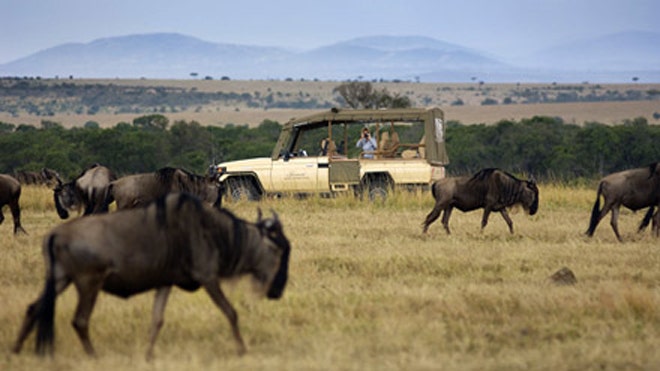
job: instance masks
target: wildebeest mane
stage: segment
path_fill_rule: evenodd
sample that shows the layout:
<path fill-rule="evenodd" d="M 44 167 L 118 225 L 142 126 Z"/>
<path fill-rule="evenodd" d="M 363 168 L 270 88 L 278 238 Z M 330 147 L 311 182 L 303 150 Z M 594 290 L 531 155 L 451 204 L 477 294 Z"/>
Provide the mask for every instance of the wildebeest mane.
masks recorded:
<path fill-rule="evenodd" d="M 194 187 L 205 181 L 205 177 L 194 174 L 184 169 L 168 167 L 164 167 L 155 172 L 158 182 L 170 188 L 172 187 L 181 192 L 186 192 L 193 193 L 196 191 Z M 184 174 L 183 178 L 176 176 L 177 170 Z"/>
<path fill-rule="evenodd" d="M 471 181 L 484 181 L 490 178 L 495 171 L 499 169 L 496 168 L 486 168 L 479 171 L 472 176 Z"/>
<path fill-rule="evenodd" d="M 497 172 L 505 176 L 500 184 L 501 188 L 498 193 L 499 198 L 498 201 L 506 207 L 511 206 L 518 201 L 523 190 L 520 183 L 526 182 L 505 171 L 498 168 L 487 168 L 481 170 L 473 175 L 469 182 L 489 182 L 493 175 Z"/>
<path fill-rule="evenodd" d="M 82 170 L 78 176 L 74 178 L 74 183 L 76 179 L 80 178 L 85 175 L 85 173 L 91 169 L 101 166 L 99 163 L 93 163 Z"/>
<path fill-rule="evenodd" d="M 240 220 L 231 212 L 225 209 L 216 209 L 215 211 L 225 216 L 231 222 L 232 232 L 222 230 L 215 228 L 211 229 L 211 238 L 216 241 L 222 241 L 217 246 L 222 257 L 220 269 L 221 272 L 226 272 L 226 275 L 232 275 L 237 269 L 242 257 L 241 253 L 247 240 L 247 229 L 245 223 Z M 233 241 L 229 240 L 228 236 L 233 236 Z"/>
<path fill-rule="evenodd" d="M 513 175 L 501 169 L 497 168 L 486 168 L 479 171 L 472 176 L 472 180 L 483 181 L 487 180 L 488 179 L 492 176 L 494 172 L 498 171 L 503 174 L 504 174 L 510 178 L 517 181 L 522 181 Z"/>
<path fill-rule="evenodd" d="M 224 209 L 216 209 L 213 211 L 204 210 L 201 202 L 198 198 L 191 194 L 183 192 L 179 197 L 175 208 L 169 212 L 181 212 L 184 208 L 184 206 L 190 204 L 192 211 L 183 216 L 172 216 L 172 218 L 183 218 L 189 222 L 192 218 L 196 223 L 200 223 L 209 235 L 211 244 L 217 248 L 221 257 L 221 262 L 220 271 L 225 273 L 229 276 L 234 275 L 241 260 L 241 253 L 247 240 L 246 236 L 247 232 L 245 223 L 228 210 Z M 154 201 L 156 209 L 156 221 L 161 228 L 168 228 L 168 211 L 166 204 L 167 194 L 158 198 Z M 214 224 L 205 224 L 206 218 L 201 216 L 206 212 L 217 212 L 230 222 L 221 224 L 226 228 L 219 228 Z"/>
<path fill-rule="evenodd" d="M 154 201 L 156 208 L 156 220 L 159 227 L 166 228 L 167 226 L 167 211 L 166 202 L 167 194 L 159 197 Z M 178 212 L 182 209 L 184 204 L 191 203 L 196 213 L 201 213 L 202 207 L 201 203 L 199 199 L 189 194 L 185 193 L 181 193 L 180 197 L 179 197 L 174 211 Z M 149 206 L 148 203 L 145 207 Z"/>
<path fill-rule="evenodd" d="M 166 260 L 170 266 L 175 267 L 178 265 L 192 266 L 192 252 L 185 236 L 185 230 L 181 230 L 181 227 L 178 222 L 183 221 L 196 224 L 201 225 L 203 218 L 203 210 L 201 202 L 195 196 L 184 193 L 180 193 L 174 208 L 169 212 L 173 214 L 182 213 L 187 213 L 184 215 L 174 215 L 168 216 L 168 209 L 166 203 L 167 195 L 161 196 L 154 201 L 156 222 L 159 227 L 165 231 L 169 230 L 169 234 L 171 239 L 170 243 L 177 248 L 167 248 L 168 255 Z M 182 289 L 193 291 L 199 287 L 200 284 L 191 279 L 188 285 L 179 285 Z M 122 295 L 118 291 L 114 294 Z M 168 225 L 168 223 L 175 225 Z"/>
<path fill-rule="evenodd" d="M 174 178 L 174 175 L 178 169 L 170 167 L 165 167 L 160 169 L 159 169 L 155 172 L 157 179 L 161 182 L 165 184 L 171 184 Z M 185 170 L 181 170 L 181 171 L 186 172 Z"/>

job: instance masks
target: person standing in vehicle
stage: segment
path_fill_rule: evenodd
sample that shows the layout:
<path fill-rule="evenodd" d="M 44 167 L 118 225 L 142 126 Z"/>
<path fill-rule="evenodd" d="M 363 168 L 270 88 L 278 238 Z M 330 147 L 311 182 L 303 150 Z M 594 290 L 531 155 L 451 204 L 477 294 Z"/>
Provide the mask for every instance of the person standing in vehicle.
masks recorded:
<path fill-rule="evenodd" d="M 369 130 L 367 127 L 363 128 L 361 138 L 356 142 L 356 147 L 360 148 L 364 152 L 374 152 L 377 148 L 377 144 L 375 139 L 371 137 Z M 362 158 L 367 158 L 371 159 L 374 158 L 373 153 L 364 153 Z"/>

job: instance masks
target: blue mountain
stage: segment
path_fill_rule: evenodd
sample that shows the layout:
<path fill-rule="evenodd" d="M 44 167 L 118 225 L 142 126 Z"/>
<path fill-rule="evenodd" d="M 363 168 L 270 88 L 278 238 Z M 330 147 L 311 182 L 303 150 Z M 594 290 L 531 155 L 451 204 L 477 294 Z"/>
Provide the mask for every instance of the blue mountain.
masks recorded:
<path fill-rule="evenodd" d="M 0 76 L 10 76 L 100 78 L 152 78 L 179 79 L 194 76 L 217 78 L 226 76 L 235 79 L 308 79 L 341 80 L 351 79 L 416 80 L 427 82 L 467 82 L 476 77 L 489 82 L 564 81 L 582 81 L 629 82 L 632 74 L 647 82 L 660 82 L 660 34 L 643 32 L 627 32 L 560 46 L 537 53 L 514 63 L 504 61 L 506 56 L 497 57 L 459 45 L 421 36 L 373 36 L 356 38 L 309 50 L 293 51 L 285 48 L 209 42 L 189 36 L 173 33 L 142 34 L 103 38 L 86 43 L 67 43 L 43 50 L 0 66 Z"/>

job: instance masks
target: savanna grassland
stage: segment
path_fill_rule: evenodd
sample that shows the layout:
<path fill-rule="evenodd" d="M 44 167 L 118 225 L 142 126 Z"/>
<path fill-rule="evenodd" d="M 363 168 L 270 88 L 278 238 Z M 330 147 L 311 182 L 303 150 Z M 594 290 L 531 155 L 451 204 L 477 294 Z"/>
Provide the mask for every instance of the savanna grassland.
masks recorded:
<path fill-rule="evenodd" d="M 107 90 L 114 88 L 129 88 L 123 93 L 144 89 L 144 96 L 158 97 L 160 89 L 171 89 L 185 93 L 176 104 L 158 104 L 132 108 L 140 108 L 139 112 L 126 111 L 107 102 L 93 104 L 95 113 L 89 114 L 90 107 L 78 104 L 67 105 L 80 97 L 74 95 L 63 98 L 47 94 L 42 97 L 12 96 L 0 101 L 9 106 L 12 101 L 30 102 L 30 107 L 42 106 L 42 115 L 35 115 L 21 108 L 14 112 L 0 110 L 0 121 L 15 124 L 27 124 L 38 127 L 43 120 L 58 122 L 65 128 L 82 127 L 89 121 L 97 122 L 101 127 L 111 127 L 121 122 L 129 122 L 142 115 L 156 112 L 164 114 L 173 122 L 179 120 L 196 121 L 203 125 L 224 125 L 231 124 L 256 126 L 265 120 L 277 121 L 282 124 L 294 117 L 300 117 L 327 109 L 321 106 L 341 106 L 337 100 L 338 94 L 334 91 L 343 81 L 251 80 L 174 80 L 132 79 L 45 79 L 38 82 L 51 89 L 55 86 L 77 86 L 86 87 L 103 86 Z M 643 116 L 652 124 L 660 124 L 658 101 L 660 84 L 646 83 L 610 84 L 591 84 L 587 82 L 570 84 L 544 83 L 484 83 L 475 81 L 471 83 L 377 82 L 372 83 L 375 90 L 387 90 L 390 94 L 408 97 L 415 107 L 439 107 L 444 110 L 446 119 L 457 121 L 467 125 L 480 123 L 493 124 L 503 120 L 518 120 L 535 116 L 557 117 L 568 123 L 581 125 L 587 122 L 597 122 L 610 125 Z M 244 100 L 227 100 L 187 105 L 183 103 L 184 98 L 197 93 L 220 93 L 251 96 L 252 106 Z M 267 107 L 278 101 L 282 106 Z"/>
<path fill-rule="evenodd" d="M 635 230 L 643 214 L 623 211 L 619 223 L 625 242 L 617 242 L 606 219 L 591 240 L 584 236 L 595 195 L 594 187 L 576 188 L 548 184 L 540 186 L 541 207 L 534 217 L 519 211 L 511 214 L 516 234 L 510 235 L 502 218 L 494 214 L 484 232 L 479 227 L 481 212 L 463 213 L 455 211 L 450 222 L 453 234 L 447 237 L 438 221 L 431 226 L 428 237 L 421 234 L 421 223 L 433 204 L 430 194 L 397 193 L 384 204 L 362 202 L 349 197 L 265 200 L 258 203 L 233 203 L 226 206 L 242 217 L 254 220 L 257 206 L 278 211 L 292 245 L 289 286 L 280 302 L 256 298 L 248 280 L 222 284 L 236 308 L 248 353 L 238 357 L 228 323 L 204 292 L 189 293 L 173 289 L 153 363 L 144 361 L 151 315 L 152 292 L 123 300 L 102 293 L 91 321 L 91 336 L 99 355 L 96 359 L 87 358 L 70 324 L 76 300 L 75 290 L 71 287 L 58 299 L 56 317 L 56 356 L 44 360 L 33 355 L 34 335 L 29 338 L 21 355 L 10 354 L 24 311 L 42 289 L 44 272 L 40 243 L 47 231 L 59 223 L 48 188 L 25 187 L 22 198 L 23 224 L 30 235 L 13 236 L 10 218 L 0 227 L 2 258 L 0 273 L 0 370 L 253 370 L 257 369 L 418 370 L 648 370 L 660 368 L 660 240 Z M 556 285 L 547 277 L 566 266 L 578 277 L 576 285 Z"/>

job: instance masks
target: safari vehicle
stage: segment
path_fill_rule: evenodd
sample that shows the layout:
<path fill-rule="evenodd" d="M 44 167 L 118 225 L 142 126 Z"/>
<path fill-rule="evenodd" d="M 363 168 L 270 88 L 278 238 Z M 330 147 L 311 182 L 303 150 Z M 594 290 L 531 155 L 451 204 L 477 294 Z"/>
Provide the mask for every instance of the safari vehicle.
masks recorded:
<path fill-rule="evenodd" d="M 243 198 L 257 200 L 264 196 L 289 194 L 304 195 L 312 194 L 333 195 L 343 193 L 353 193 L 360 196 L 367 194 L 370 199 L 387 197 L 388 193 L 396 188 L 415 189 L 428 189 L 433 182 L 445 176 L 445 166 L 448 162 L 445 146 L 444 117 L 443 110 L 437 109 L 342 110 L 334 109 L 300 118 L 293 118 L 284 125 L 270 158 L 248 159 L 217 164 L 220 181 L 226 190 L 228 198 L 235 200 Z M 377 149 L 373 151 L 363 151 L 355 145 L 364 127 L 368 129 L 377 143 Z"/>

